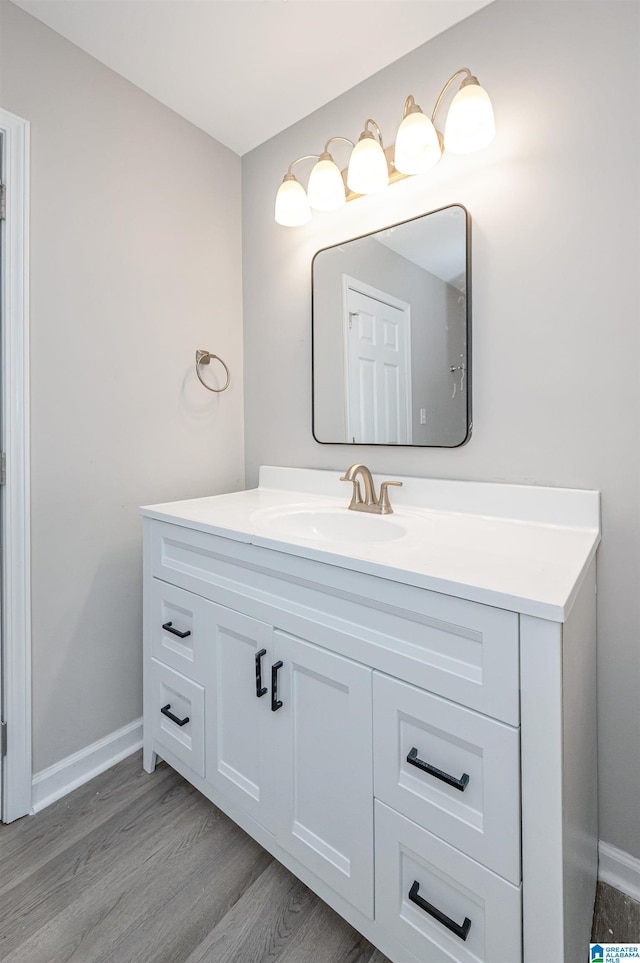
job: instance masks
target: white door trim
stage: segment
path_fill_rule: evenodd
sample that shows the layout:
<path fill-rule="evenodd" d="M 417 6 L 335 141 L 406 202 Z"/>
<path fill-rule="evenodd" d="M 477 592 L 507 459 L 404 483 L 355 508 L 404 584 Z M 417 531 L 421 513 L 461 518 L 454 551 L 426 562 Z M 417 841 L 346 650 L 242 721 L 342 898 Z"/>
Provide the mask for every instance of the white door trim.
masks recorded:
<path fill-rule="evenodd" d="M 3 567 L 2 578 L 3 601 L 2 621 L 4 677 L 3 708 L 7 725 L 7 754 L 3 761 L 3 780 L 2 818 L 6 823 L 31 812 L 32 761 L 31 756 L 31 615 L 30 530 L 29 344 L 29 162 L 30 126 L 27 121 L 0 108 L 0 124 L 5 146 L 4 171 L 7 188 L 5 234 L 6 241 L 2 283 L 2 426 L 7 469 L 3 493 L 4 511 L 2 538 Z"/>

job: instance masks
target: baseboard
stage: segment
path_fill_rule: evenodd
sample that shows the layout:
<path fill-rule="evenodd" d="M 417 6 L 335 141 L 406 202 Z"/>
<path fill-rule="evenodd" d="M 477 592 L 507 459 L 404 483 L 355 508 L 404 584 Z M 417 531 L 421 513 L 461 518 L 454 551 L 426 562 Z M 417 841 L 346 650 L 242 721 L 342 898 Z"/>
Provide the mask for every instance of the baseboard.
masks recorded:
<path fill-rule="evenodd" d="M 32 781 L 32 813 L 38 812 L 106 770 L 142 747 L 142 719 L 140 718 L 48 768 L 34 775 Z"/>
<path fill-rule="evenodd" d="M 599 841 L 599 862 L 598 877 L 599 881 L 609 884 L 640 902 L 640 860 L 610 844 Z"/>

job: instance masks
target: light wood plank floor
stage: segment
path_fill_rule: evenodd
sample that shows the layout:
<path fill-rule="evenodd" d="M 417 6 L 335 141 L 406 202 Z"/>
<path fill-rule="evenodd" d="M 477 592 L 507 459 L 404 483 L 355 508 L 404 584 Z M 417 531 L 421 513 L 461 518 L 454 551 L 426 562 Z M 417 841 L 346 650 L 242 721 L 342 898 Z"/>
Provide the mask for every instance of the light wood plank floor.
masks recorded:
<path fill-rule="evenodd" d="M 160 764 L 152 777 L 142 772 L 140 754 L 136 754 L 37 815 L 0 828 L 0 959 L 5 963 L 387 963 L 389 961 L 224 815 L 166 765 Z M 621 905 L 608 892 L 594 918 L 594 937 L 603 942 L 638 939 L 631 907 Z"/>
<path fill-rule="evenodd" d="M 165 764 L 160 764 L 152 777 L 142 772 L 139 752 L 37 815 L 0 827 L 0 959 L 5 963 L 295 963 L 389 963 L 372 946 L 215 807 Z"/>

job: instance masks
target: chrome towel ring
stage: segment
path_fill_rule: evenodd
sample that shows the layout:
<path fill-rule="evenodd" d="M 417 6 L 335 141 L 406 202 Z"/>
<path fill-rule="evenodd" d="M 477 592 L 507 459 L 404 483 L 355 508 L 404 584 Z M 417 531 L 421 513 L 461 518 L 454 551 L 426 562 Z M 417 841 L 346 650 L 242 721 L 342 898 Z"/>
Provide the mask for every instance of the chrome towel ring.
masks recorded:
<path fill-rule="evenodd" d="M 227 389 L 230 383 L 230 375 L 228 367 L 220 357 L 208 351 L 198 349 L 196 352 L 196 373 L 199 380 L 206 389 L 215 393 L 219 393 Z M 214 388 L 208 385 L 203 379 L 200 373 L 200 365 L 208 365 L 212 359 L 218 360 L 225 370 L 226 376 L 226 382 L 222 388 Z"/>

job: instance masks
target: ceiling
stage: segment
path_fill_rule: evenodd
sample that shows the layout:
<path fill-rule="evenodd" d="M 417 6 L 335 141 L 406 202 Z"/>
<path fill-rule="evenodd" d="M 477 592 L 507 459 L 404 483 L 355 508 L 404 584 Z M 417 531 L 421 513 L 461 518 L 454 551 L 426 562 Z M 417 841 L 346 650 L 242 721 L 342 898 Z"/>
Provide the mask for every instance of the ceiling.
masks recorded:
<path fill-rule="evenodd" d="M 19 6 L 241 156 L 436 35 L 488 4 L 492 0 L 13 0 Z"/>

